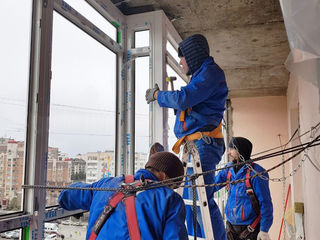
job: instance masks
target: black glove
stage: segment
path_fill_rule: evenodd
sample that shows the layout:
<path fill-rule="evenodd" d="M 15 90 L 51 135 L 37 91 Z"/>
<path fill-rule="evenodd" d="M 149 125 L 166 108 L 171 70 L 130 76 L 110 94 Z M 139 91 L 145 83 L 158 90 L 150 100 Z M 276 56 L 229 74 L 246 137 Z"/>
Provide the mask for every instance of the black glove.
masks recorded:
<path fill-rule="evenodd" d="M 72 216 L 75 217 L 77 219 L 81 219 L 79 218 L 83 216 L 83 213 L 79 213 L 75 215 Z"/>
<path fill-rule="evenodd" d="M 157 100 L 154 97 L 155 92 L 160 90 L 157 84 L 156 83 L 154 88 L 147 89 L 145 96 L 146 100 L 148 104 L 151 102 Z"/>

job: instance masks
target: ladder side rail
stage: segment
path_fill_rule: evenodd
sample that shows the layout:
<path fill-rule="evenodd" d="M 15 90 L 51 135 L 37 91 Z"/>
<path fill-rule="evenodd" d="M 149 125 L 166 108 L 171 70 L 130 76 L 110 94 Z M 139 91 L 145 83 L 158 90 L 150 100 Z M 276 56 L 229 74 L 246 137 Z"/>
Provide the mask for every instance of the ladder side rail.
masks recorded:
<path fill-rule="evenodd" d="M 197 192 L 198 198 L 197 204 L 200 208 L 201 215 L 204 233 L 205 233 L 205 239 L 210 240 L 214 240 L 211 219 L 209 210 L 208 199 L 206 193 L 205 187 L 197 188 Z M 184 167 L 184 177 L 187 172 L 187 168 L 193 168 L 193 173 L 198 174 L 202 173 L 202 169 L 201 165 L 200 158 L 197 147 L 193 141 L 185 143 L 183 150 L 182 162 Z M 196 185 L 204 185 L 204 179 L 202 174 L 196 179 Z M 183 197 L 183 193 L 184 187 L 181 187 L 176 190 L 178 194 Z M 184 199 L 185 205 L 192 205 L 192 200 Z M 188 162 L 191 154 L 191 163 Z M 182 180 L 186 180 L 185 176 Z M 191 239 L 191 236 L 188 237 Z"/>
<path fill-rule="evenodd" d="M 197 188 L 199 203 L 200 201 L 200 208 L 203 225 L 204 230 L 206 239 L 209 239 L 214 240 L 210 213 L 209 208 L 208 200 L 205 187 L 199 187 L 201 188 Z M 194 167 L 194 173 L 197 174 L 201 174 L 202 172 L 202 168 L 200 160 L 200 155 L 199 155 L 197 147 L 194 142 L 188 142 L 188 146 L 191 150 L 192 160 Z M 204 185 L 204 179 L 203 175 L 200 175 L 196 180 L 196 184 L 199 185 Z"/>

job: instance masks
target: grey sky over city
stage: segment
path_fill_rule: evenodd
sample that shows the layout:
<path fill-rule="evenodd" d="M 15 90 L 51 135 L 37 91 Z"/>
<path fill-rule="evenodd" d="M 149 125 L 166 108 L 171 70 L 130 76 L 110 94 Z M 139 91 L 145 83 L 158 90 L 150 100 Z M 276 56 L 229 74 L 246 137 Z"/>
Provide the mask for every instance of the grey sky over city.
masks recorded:
<path fill-rule="evenodd" d="M 116 55 L 56 12 L 53 17 L 52 62 L 52 75 L 50 100 L 49 147 L 58 147 L 61 152 L 66 153 L 72 158 L 81 153 L 110 150 L 114 150 L 115 144 L 115 118 L 116 96 Z M 0 137 L 12 138 L 19 141 L 25 141 L 27 106 L 31 20 L 31 0 L 19 2 L 13 1 L 2 2 L 0 20 L 3 31 L 8 33 L 0 38 L 0 48 L 1 84 L 0 91 Z M 136 152 L 148 152 L 149 108 L 144 99 L 145 91 L 149 86 L 149 57 L 136 59 L 136 139 Z M 114 38 L 115 34 L 114 28 L 108 23 L 88 5 L 83 1 L 68 0 L 67 2 L 82 14 Z M 137 37 L 139 46 L 148 45 L 148 33 L 138 33 Z M 174 118 L 173 113 L 169 112 L 169 134 L 172 143 L 174 141 L 173 128 Z M 179 89 L 183 82 L 179 77 L 174 88 Z M 176 75 L 172 69 L 168 67 L 168 76 Z M 15 48 L 8 48 L 9 44 L 14 43 Z"/>

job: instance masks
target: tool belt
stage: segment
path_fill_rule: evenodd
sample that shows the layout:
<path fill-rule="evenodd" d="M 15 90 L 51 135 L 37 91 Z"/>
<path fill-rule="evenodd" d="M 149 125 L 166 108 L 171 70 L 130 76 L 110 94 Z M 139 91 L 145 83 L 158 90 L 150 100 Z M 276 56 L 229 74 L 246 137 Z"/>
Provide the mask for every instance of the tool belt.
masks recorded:
<path fill-rule="evenodd" d="M 197 140 L 202 139 L 206 142 L 208 141 L 208 137 L 217 138 L 223 138 L 222 129 L 222 123 L 220 123 L 218 127 L 211 131 L 205 132 L 198 132 L 181 137 L 174 145 L 172 148 L 173 152 L 175 152 L 177 155 L 180 151 L 180 146 L 189 141 Z"/>
<path fill-rule="evenodd" d="M 226 227 L 228 239 L 228 240 L 241 239 L 246 239 L 250 236 L 249 235 L 252 237 L 253 236 L 249 234 L 251 234 L 256 231 L 260 229 L 258 228 L 261 217 L 260 214 L 252 223 L 252 224 L 245 226 L 247 225 L 233 225 L 229 222 L 227 220 Z M 237 236 L 235 239 L 234 236 Z"/>

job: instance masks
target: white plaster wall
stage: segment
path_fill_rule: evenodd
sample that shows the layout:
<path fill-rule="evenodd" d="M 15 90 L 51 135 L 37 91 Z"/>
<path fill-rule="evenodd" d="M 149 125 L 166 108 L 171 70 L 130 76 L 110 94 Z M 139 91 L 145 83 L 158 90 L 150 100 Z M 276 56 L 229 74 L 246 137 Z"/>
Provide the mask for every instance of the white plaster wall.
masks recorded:
<path fill-rule="evenodd" d="M 320 174 L 308 159 L 303 164 L 302 178 L 303 184 L 304 208 L 304 212 L 305 214 L 304 219 L 305 235 L 307 240 L 319 239 L 319 230 L 320 222 L 319 224 L 320 208 L 320 186 L 319 182 L 320 178 Z M 316 125 L 320 121 L 319 106 L 319 89 L 313 84 L 300 78 L 297 78 L 299 91 L 299 101 L 300 123 L 302 133 L 308 131 L 311 127 Z M 314 147 L 309 150 L 308 154 L 312 161 L 320 168 L 320 162 L 319 158 L 320 154 L 320 147 Z M 310 141 L 310 134 L 308 134 L 302 138 L 303 142 Z M 316 135 L 320 135 L 320 129 L 316 134 Z"/>
<path fill-rule="evenodd" d="M 285 96 L 278 96 L 276 97 L 265 97 L 243 98 L 235 98 L 231 100 L 232 112 L 232 129 L 235 136 L 242 136 L 250 139 L 253 144 L 253 154 L 276 147 L 280 145 L 279 136 L 280 133 L 282 145 L 288 141 L 287 101 Z M 270 181 L 270 189 L 274 207 L 274 219 L 273 224 L 269 232 L 271 239 L 278 239 L 283 211 L 283 194 L 286 194 L 289 181 L 287 181 L 284 192 L 282 183 L 277 183 Z M 271 158 L 272 159 L 264 160 L 259 162 L 265 169 L 269 169 L 282 161 L 281 157 Z M 282 177 L 282 171 L 281 167 L 270 172 L 269 174 L 271 178 Z M 285 164 L 285 169 L 288 174 L 289 171 L 289 165 Z"/>

